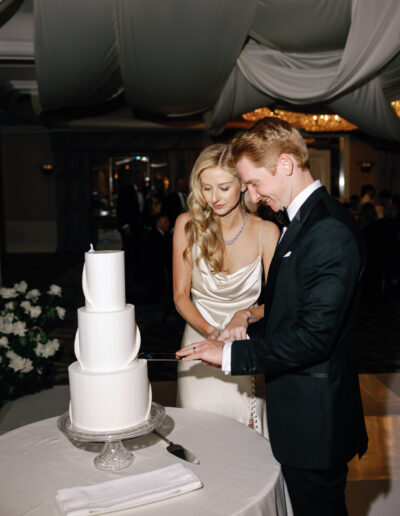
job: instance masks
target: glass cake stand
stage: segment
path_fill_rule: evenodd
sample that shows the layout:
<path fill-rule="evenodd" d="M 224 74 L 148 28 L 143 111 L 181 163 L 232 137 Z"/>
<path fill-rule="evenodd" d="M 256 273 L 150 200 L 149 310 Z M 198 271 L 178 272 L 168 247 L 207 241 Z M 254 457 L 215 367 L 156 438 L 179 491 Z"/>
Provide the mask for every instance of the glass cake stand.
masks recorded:
<path fill-rule="evenodd" d="M 122 441 L 145 435 L 151 432 L 162 423 L 165 417 L 165 408 L 153 401 L 148 419 L 138 425 L 118 431 L 96 432 L 87 431 L 76 427 L 72 424 L 68 410 L 58 418 L 57 425 L 60 430 L 69 438 L 75 441 L 89 443 L 104 442 L 104 446 L 101 452 L 94 459 L 95 466 L 100 469 L 111 470 L 118 470 L 129 466 L 134 460 L 134 455 L 125 448 Z"/>

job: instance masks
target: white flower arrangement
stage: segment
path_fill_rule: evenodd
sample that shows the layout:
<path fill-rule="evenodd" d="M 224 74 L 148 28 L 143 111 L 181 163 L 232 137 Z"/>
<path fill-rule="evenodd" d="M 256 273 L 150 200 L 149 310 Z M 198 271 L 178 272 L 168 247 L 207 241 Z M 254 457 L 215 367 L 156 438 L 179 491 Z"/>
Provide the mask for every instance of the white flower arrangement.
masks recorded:
<path fill-rule="evenodd" d="M 51 324 L 58 320 L 64 319 L 66 310 L 57 304 L 57 298 L 62 296 L 62 289 L 58 285 L 52 284 L 44 295 L 37 289 L 28 290 L 28 284 L 22 280 L 11 288 L 1 287 L 0 292 L 0 406 L 8 400 L 49 387 L 54 384 L 54 375 L 53 360 L 60 347 L 59 339 L 49 339 L 46 332 Z"/>

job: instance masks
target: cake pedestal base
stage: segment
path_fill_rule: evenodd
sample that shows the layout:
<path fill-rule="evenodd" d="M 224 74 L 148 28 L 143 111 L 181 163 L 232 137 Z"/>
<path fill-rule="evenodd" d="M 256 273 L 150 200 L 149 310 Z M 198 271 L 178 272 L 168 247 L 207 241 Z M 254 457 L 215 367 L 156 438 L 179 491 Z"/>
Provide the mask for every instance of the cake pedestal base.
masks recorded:
<path fill-rule="evenodd" d="M 121 441 L 115 442 L 106 442 L 100 454 L 99 454 L 94 458 L 94 462 L 95 466 L 99 469 L 114 470 L 122 469 L 131 465 L 134 460 L 134 455 L 126 449 Z"/>
<path fill-rule="evenodd" d="M 72 423 L 68 411 L 61 415 L 58 419 L 57 424 L 59 429 L 70 439 L 80 442 L 105 442 L 104 446 L 100 454 L 95 457 L 94 462 L 95 466 L 100 469 L 113 470 L 118 470 L 129 466 L 134 460 L 134 455 L 126 449 L 122 441 L 145 435 L 151 432 L 162 423 L 165 417 L 165 408 L 153 401 L 148 419 L 141 424 L 122 430 L 106 432 L 91 432 L 75 427 Z"/>

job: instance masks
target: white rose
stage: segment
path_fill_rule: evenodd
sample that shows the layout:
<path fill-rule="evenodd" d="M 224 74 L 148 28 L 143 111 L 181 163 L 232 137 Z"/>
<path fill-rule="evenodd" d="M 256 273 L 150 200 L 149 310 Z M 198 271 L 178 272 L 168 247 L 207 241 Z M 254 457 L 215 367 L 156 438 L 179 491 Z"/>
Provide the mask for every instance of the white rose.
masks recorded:
<path fill-rule="evenodd" d="M 25 336 L 25 334 L 27 330 L 26 325 L 26 323 L 22 321 L 18 321 L 13 324 L 12 332 L 16 335 L 21 337 Z"/>
<path fill-rule="evenodd" d="M 12 323 L 14 320 L 14 313 L 7 313 L 4 317 L 4 322 L 7 323 Z"/>
<path fill-rule="evenodd" d="M 7 288 L 4 287 L 0 288 L 0 296 L 4 298 L 4 299 L 8 299 L 16 297 L 18 295 L 14 288 Z"/>
<path fill-rule="evenodd" d="M 62 290 L 60 286 L 53 284 L 52 285 L 51 284 L 47 293 L 51 295 L 61 296 L 62 292 Z"/>
<path fill-rule="evenodd" d="M 38 342 L 34 350 L 37 356 L 39 357 L 44 355 L 44 349 L 45 349 L 44 345 L 39 342 Z"/>
<path fill-rule="evenodd" d="M 64 308 L 57 306 L 55 307 L 59 318 L 61 319 L 65 319 L 64 318 L 66 311 Z"/>
<path fill-rule="evenodd" d="M 14 288 L 17 292 L 21 293 L 25 293 L 27 289 L 28 286 L 26 282 L 24 281 L 19 282 L 21 283 L 16 283 L 14 284 Z"/>
<path fill-rule="evenodd" d="M 24 358 L 18 355 L 14 352 L 9 350 L 6 354 L 10 360 L 9 366 L 16 372 L 20 371 L 24 373 L 27 373 L 33 370 L 33 365 L 31 360 L 30 359 Z"/>
<path fill-rule="evenodd" d="M 32 307 L 30 301 L 22 301 L 21 303 L 21 307 L 23 308 L 26 313 L 29 313 Z"/>
<path fill-rule="evenodd" d="M 32 300 L 34 302 L 38 301 L 37 300 L 40 296 L 40 291 L 37 289 L 33 289 L 29 291 L 28 291 L 26 295 L 26 297 L 28 300 Z"/>
<path fill-rule="evenodd" d="M 7 334 L 11 334 L 13 331 L 13 323 L 6 322 L 2 322 L 4 323 L 0 326 L 0 331 L 3 333 Z"/>
<path fill-rule="evenodd" d="M 59 348 L 59 343 L 58 339 L 54 339 L 49 341 L 45 344 L 38 343 L 35 349 L 36 356 L 40 356 L 46 358 L 53 356 Z"/>
<path fill-rule="evenodd" d="M 39 317 L 39 316 L 42 312 L 42 310 L 40 306 L 32 306 L 30 310 L 30 316 L 33 318 Z"/>
<path fill-rule="evenodd" d="M 14 302 L 10 301 L 12 302 L 9 302 L 5 304 L 5 308 L 9 310 L 13 310 L 14 308 Z"/>
<path fill-rule="evenodd" d="M 9 348 L 8 339 L 6 336 L 4 336 L 0 338 L 0 347 Z"/>
<path fill-rule="evenodd" d="M 50 339 L 46 345 L 48 355 L 46 356 L 52 356 L 58 351 L 60 347 L 59 340 L 57 339 L 52 339 L 51 341 Z"/>
<path fill-rule="evenodd" d="M 4 317 L 0 317 L 0 331 L 3 333 L 8 334 L 12 333 L 13 329 L 13 324 L 12 322 L 13 318 L 13 314 L 8 314 Z M 9 315 L 11 315 L 11 321 L 10 319 Z"/>

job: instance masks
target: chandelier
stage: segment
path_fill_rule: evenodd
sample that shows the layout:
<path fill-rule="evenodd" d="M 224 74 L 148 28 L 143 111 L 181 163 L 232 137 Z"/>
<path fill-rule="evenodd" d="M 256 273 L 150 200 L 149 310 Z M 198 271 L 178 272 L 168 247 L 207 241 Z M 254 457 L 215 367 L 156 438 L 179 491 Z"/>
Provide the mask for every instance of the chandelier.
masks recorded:
<path fill-rule="evenodd" d="M 391 102 L 391 105 L 396 113 L 396 114 L 400 119 L 400 100 L 396 100 Z"/>
<path fill-rule="evenodd" d="M 287 121 L 298 129 L 303 129 L 309 132 L 324 132 L 351 131 L 358 128 L 345 119 L 336 114 L 308 114 L 276 109 L 273 111 L 266 107 L 262 108 L 258 108 L 250 112 L 242 114 L 242 118 L 247 121 L 254 122 L 266 117 L 278 117 Z M 399 103 L 399 110 L 400 108 L 400 101 Z"/>

